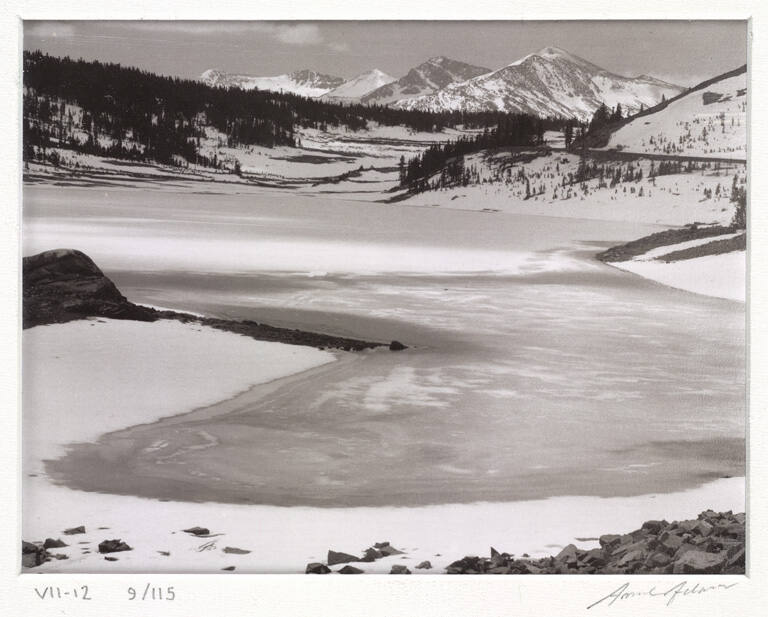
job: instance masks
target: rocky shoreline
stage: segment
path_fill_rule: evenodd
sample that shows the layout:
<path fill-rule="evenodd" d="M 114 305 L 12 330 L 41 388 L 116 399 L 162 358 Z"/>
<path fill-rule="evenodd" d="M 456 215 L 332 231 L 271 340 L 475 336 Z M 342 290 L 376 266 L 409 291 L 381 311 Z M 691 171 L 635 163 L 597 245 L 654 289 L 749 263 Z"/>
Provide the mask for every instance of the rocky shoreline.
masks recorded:
<path fill-rule="evenodd" d="M 627 534 L 607 534 L 599 538 L 600 549 L 582 550 L 570 543 L 555 556 L 539 559 L 516 559 L 508 553 L 500 553 L 492 548 L 490 558 L 468 556 L 449 565 L 446 572 L 450 574 L 745 574 L 745 514 L 719 513 L 709 510 L 700 514 L 696 520 L 668 522 L 655 520 L 647 521 L 639 529 Z"/>
<path fill-rule="evenodd" d="M 415 569 L 426 573 L 475 574 L 745 574 L 745 514 L 707 510 L 698 515 L 697 519 L 680 521 L 648 520 L 638 529 L 626 534 L 607 534 L 595 539 L 601 547 L 587 550 L 569 544 L 553 557 L 531 558 L 526 554 L 520 556 L 490 548 L 490 557 L 466 556 L 437 571 L 427 559 L 415 564 L 403 562 L 411 558 L 407 550 L 395 548 L 389 541 L 377 542 L 357 554 L 328 549 L 326 560 L 309 562 L 304 569 L 306 574 L 365 574 L 367 565 L 387 558 L 391 574 L 412 574 Z M 67 543 L 60 539 L 48 538 L 43 541 L 22 542 L 22 565 L 26 568 L 33 568 L 54 560 L 68 559 L 67 554 L 53 553 L 53 549 L 68 547 Z M 96 547 L 87 546 L 97 540 L 76 542 L 85 555 L 93 550 L 104 555 L 104 560 L 112 562 L 120 560 L 115 554 L 134 549 L 120 539 L 104 538 Z M 217 538 L 227 534 L 211 531 L 208 527 L 195 526 L 179 530 L 192 538 Z M 248 555 L 251 549 L 226 546 L 221 551 L 228 555 Z M 86 532 L 85 525 L 61 531 L 64 536 L 83 536 Z M 229 565 L 221 570 L 232 572 L 236 570 L 236 565 Z M 170 552 L 157 549 L 158 554 L 169 557 Z"/>
<path fill-rule="evenodd" d="M 628 261 L 653 249 L 665 246 L 737 232 L 742 230 L 734 226 L 708 225 L 693 223 L 680 228 L 664 230 L 624 244 L 612 247 L 595 255 L 596 259 L 605 263 L 615 263 Z"/>
<path fill-rule="evenodd" d="M 58 249 L 23 258 L 23 328 L 71 321 L 91 317 L 100 317 L 151 322 L 163 319 L 171 319 L 186 323 L 192 322 L 259 340 L 347 351 L 358 351 L 388 346 L 391 351 L 402 351 L 406 346 L 397 341 L 387 343 L 367 341 L 293 329 L 276 327 L 252 321 L 239 321 L 197 316 L 187 313 L 156 309 L 132 303 L 123 296 L 114 284 L 87 255 L 75 249 Z"/>

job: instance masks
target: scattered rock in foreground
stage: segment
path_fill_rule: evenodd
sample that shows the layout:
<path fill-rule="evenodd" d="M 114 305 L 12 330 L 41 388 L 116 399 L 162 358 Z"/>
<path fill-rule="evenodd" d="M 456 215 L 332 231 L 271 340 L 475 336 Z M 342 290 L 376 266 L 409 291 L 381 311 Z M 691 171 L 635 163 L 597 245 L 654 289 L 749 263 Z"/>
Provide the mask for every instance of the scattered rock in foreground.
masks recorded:
<path fill-rule="evenodd" d="M 363 574 L 364 572 L 363 570 L 350 565 L 346 565 L 337 572 L 340 574 Z"/>
<path fill-rule="evenodd" d="M 330 568 L 329 568 L 324 564 L 317 562 L 309 563 L 306 567 L 305 574 L 327 574 L 331 572 Z"/>
<path fill-rule="evenodd" d="M 223 549 L 222 549 L 224 553 L 241 555 L 248 554 L 252 551 L 248 550 L 242 549 L 235 547 L 230 547 L 228 546 Z"/>
<path fill-rule="evenodd" d="M 234 566 L 228 566 L 221 569 L 223 571 L 233 571 L 237 568 Z"/>
<path fill-rule="evenodd" d="M 210 529 L 196 526 L 187 529 L 181 530 L 184 532 L 192 535 L 199 536 L 205 536 L 210 535 Z"/>
<path fill-rule="evenodd" d="M 429 560 L 425 560 L 414 567 L 417 569 L 432 569 L 433 566 Z"/>
<path fill-rule="evenodd" d="M 98 548 L 100 553 L 109 553 L 127 551 L 133 550 L 132 548 L 120 539 L 114 539 L 110 540 L 105 540 L 98 544 Z"/>
<path fill-rule="evenodd" d="M 640 529 L 627 534 L 606 534 L 599 538 L 600 548 L 588 550 L 580 549 L 571 543 L 556 555 L 540 559 L 516 559 L 508 553 L 500 553 L 491 547 L 491 558 L 467 556 L 450 564 L 445 571 L 450 574 L 718 574 L 745 574 L 745 514 L 721 513 L 708 510 L 699 515 L 697 520 L 669 522 L 665 521 L 646 521 Z"/>
<path fill-rule="evenodd" d="M 65 535 L 70 535 L 85 534 L 86 530 L 85 526 L 72 527 L 74 528 L 65 529 L 62 533 Z M 102 529 L 107 529 L 105 528 L 99 528 Z"/>
<path fill-rule="evenodd" d="M 391 569 L 390 574 L 399 574 L 408 575 L 412 574 L 410 570 L 404 565 L 393 565 Z"/>
<path fill-rule="evenodd" d="M 329 566 L 334 565 L 352 562 L 359 562 L 360 558 L 350 554 L 329 550 L 327 557 L 327 563 Z"/>
<path fill-rule="evenodd" d="M 70 546 L 64 542 L 60 539 L 47 538 L 43 544 L 43 548 L 47 549 L 56 548 L 61 548 Z"/>
<path fill-rule="evenodd" d="M 30 568 L 38 566 L 50 560 L 51 557 L 47 550 L 41 546 L 26 541 L 22 541 L 22 566 L 26 568 Z"/>
<path fill-rule="evenodd" d="M 388 348 L 392 351 L 399 351 L 407 349 L 407 346 L 396 340 L 392 340 Z"/>

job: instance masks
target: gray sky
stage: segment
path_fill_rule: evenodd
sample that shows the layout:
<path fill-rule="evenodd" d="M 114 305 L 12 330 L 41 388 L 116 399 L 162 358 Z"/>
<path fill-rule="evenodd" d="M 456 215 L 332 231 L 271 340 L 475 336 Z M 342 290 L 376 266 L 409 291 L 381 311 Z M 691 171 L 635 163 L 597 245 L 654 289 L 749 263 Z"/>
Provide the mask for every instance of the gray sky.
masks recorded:
<path fill-rule="evenodd" d="M 629 76 L 648 74 L 682 85 L 691 85 L 746 63 L 746 21 L 520 21 L 462 22 L 420 21 L 238 22 L 102 21 L 26 22 L 24 49 L 40 49 L 51 54 L 115 62 L 169 75 L 194 78 L 209 68 L 254 75 L 273 75 L 305 68 L 349 78 L 375 67 L 398 77 L 430 57 L 440 55 L 493 69 L 499 68 L 545 46 L 558 46 L 616 73 Z"/>

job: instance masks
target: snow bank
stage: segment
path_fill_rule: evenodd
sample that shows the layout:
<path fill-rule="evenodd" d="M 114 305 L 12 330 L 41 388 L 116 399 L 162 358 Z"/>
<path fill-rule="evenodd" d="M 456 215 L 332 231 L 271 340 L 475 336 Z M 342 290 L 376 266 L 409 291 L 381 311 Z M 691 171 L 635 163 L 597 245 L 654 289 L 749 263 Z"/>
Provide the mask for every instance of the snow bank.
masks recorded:
<path fill-rule="evenodd" d="M 54 572 L 216 572 L 225 567 L 236 566 L 236 572 L 302 573 L 308 562 L 325 561 L 328 549 L 359 555 L 375 542 L 386 541 L 407 553 L 370 563 L 354 564 L 368 573 L 388 573 L 393 564 L 405 564 L 415 574 L 443 573 L 448 564 L 467 555 L 489 555 L 489 546 L 519 555 L 525 552 L 535 557 L 554 554 L 571 542 L 582 548 L 597 547 L 596 538 L 605 533 L 625 533 L 638 528 L 646 519 L 686 520 L 706 509 L 744 511 L 744 478 L 722 479 L 686 492 L 621 498 L 561 497 L 526 502 L 457 504 L 411 508 L 316 508 L 168 502 L 131 497 L 86 493 L 50 485 L 42 477 L 27 480 L 23 539 L 30 541 L 61 537 L 71 546 L 52 551 L 69 555 L 69 560 L 51 562 L 34 570 Z M 98 542 L 115 537 L 127 542 L 135 550 L 115 554 L 117 562 L 107 562 L 97 551 Z M 215 537 L 197 538 L 181 531 L 196 525 L 208 528 Z M 86 535 L 60 536 L 63 529 L 85 524 Z M 223 553 L 225 546 L 252 551 L 243 555 Z M 416 564 L 429 559 L 434 569 L 417 571 Z"/>
<path fill-rule="evenodd" d="M 610 264 L 621 269 L 674 288 L 709 296 L 745 302 L 746 296 L 746 251 L 735 251 L 729 253 L 704 256 L 696 258 L 672 262 L 634 260 Z M 671 246 L 669 252 L 675 249 Z"/>
<path fill-rule="evenodd" d="M 255 385 L 308 369 L 334 360 L 333 354 L 306 347 L 260 341 L 198 325 L 163 320 L 151 323 L 118 320 L 94 319 L 32 328 L 23 331 L 23 453 L 25 473 L 39 471 L 40 461 L 61 455 L 63 444 L 95 440 L 101 434 L 185 412 L 229 398 Z"/>
<path fill-rule="evenodd" d="M 612 135 L 606 149 L 618 148 L 633 152 L 674 154 L 707 157 L 746 158 L 747 130 L 746 103 L 747 75 L 743 73 L 713 84 L 701 90 L 693 91 L 659 111 L 633 120 Z"/>

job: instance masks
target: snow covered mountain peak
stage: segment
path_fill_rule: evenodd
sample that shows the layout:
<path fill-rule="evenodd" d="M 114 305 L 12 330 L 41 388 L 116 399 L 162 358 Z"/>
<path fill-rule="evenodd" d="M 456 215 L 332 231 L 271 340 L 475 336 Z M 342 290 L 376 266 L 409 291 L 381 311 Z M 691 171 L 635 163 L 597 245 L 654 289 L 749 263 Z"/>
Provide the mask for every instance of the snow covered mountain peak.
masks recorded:
<path fill-rule="evenodd" d="M 208 69 L 201 74 L 200 80 L 209 85 L 228 88 L 237 87 L 247 90 L 257 89 L 261 90 L 280 91 L 311 97 L 320 96 L 344 83 L 343 78 L 328 75 L 307 69 L 295 71 L 291 73 L 274 76 L 262 77 L 239 74 L 232 74 L 216 69 Z"/>
<path fill-rule="evenodd" d="M 350 79 L 334 89 L 324 94 L 322 98 L 336 101 L 359 102 L 360 98 L 373 91 L 387 84 L 394 82 L 396 78 L 376 68 Z"/>
<path fill-rule="evenodd" d="M 362 103 L 390 104 L 434 93 L 443 88 L 455 83 L 462 82 L 482 74 L 490 72 L 490 69 L 471 65 L 442 56 L 436 56 L 430 58 L 421 64 L 409 70 L 407 74 L 393 83 L 388 84 L 368 94 L 362 98 Z"/>
<path fill-rule="evenodd" d="M 542 116 L 567 117 L 587 121 L 602 103 L 612 108 L 620 104 L 625 111 L 634 112 L 657 103 L 665 96 L 669 98 L 683 92 L 683 88 L 655 80 L 626 78 L 612 73 L 560 48 L 550 46 L 528 55 L 496 71 L 489 72 L 459 83 L 453 83 L 429 95 L 416 97 L 394 103 L 398 108 L 437 111 L 449 111 L 453 110 L 522 112 Z"/>

